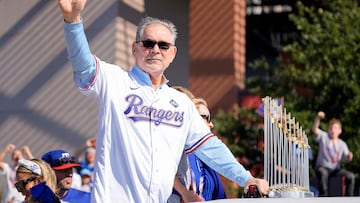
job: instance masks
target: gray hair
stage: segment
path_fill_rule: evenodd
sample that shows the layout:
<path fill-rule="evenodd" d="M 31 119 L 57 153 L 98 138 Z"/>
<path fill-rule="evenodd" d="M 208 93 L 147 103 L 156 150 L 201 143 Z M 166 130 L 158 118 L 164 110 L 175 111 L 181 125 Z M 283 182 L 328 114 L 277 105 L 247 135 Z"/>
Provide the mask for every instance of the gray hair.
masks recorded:
<path fill-rule="evenodd" d="M 173 40 L 172 42 L 174 46 L 177 36 L 177 31 L 176 27 L 173 23 L 168 20 L 162 20 L 157 18 L 149 17 L 144 17 L 140 22 L 137 27 L 136 38 L 136 42 L 139 42 L 141 37 L 144 33 L 144 29 L 149 25 L 154 24 L 160 24 L 168 28 L 172 35 Z"/>

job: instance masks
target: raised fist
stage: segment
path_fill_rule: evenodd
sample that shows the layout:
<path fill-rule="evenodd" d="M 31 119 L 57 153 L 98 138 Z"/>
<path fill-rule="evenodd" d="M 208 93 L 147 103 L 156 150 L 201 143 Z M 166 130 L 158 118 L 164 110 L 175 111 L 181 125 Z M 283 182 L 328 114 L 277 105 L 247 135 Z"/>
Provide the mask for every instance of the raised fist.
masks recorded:
<path fill-rule="evenodd" d="M 13 144 L 8 144 L 6 148 L 8 152 L 9 151 L 12 151 L 17 147 Z"/>
<path fill-rule="evenodd" d="M 325 117 L 325 113 L 323 111 L 319 111 L 317 114 L 317 117 L 321 119 L 324 119 Z"/>

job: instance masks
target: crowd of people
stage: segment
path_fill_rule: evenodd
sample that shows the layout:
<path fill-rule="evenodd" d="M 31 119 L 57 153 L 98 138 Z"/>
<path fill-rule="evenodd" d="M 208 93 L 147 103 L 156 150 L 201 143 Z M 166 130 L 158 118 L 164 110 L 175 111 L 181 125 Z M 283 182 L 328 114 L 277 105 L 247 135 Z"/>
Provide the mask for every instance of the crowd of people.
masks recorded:
<path fill-rule="evenodd" d="M 13 144 L 8 144 L 0 155 L 0 174 L 4 175 L 6 180 L 6 189 L 1 203 L 34 202 L 90 202 L 91 196 L 91 191 L 94 180 L 94 170 L 95 162 L 96 142 L 96 138 L 89 138 L 85 143 L 73 156 L 64 150 L 54 150 L 44 153 L 41 159 L 34 158 L 28 146 L 18 148 Z M 347 146 L 339 137 L 342 131 L 341 122 L 337 119 L 331 119 L 328 124 L 328 131 L 324 131 L 319 128 L 321 119 L 325 119 L 325 112 L 318 112 L 314 121 L 312 129 L 315 141 L 319 143 L 319 149 L 315 168 L 317 177 L 319 181 L 319 196 L 329 196 L 328 190 L 329 178 L 332 176 L 345 176 L 346 196 L 354 196 L 355 177 L 353 173 L 340 167 L 342 160 L 349 162 L 354 156 Z M 173 192 L 166 202 L 172 203 L 202 201 L 206 201 L 226 198 L 226 194 L 217 172 L 203 162 L 193 153 L 189 154 L 183 153 L 181 160 L 178 166 L 178 171 L 174 179 Z M 211 120 L 210 111 L 205 100 L 194 96 L 188 89 L 180 86 L 171 87 L 187 95 L 194 104 L 203 120 L 210 130 L 214 127 Z M 4 162 L 5 157 L 11 153 L 11 163 Z"/>
<path fill-rule="evenodd" d="M 6 186 L 1 203 L 21 203 L 19 202 L 31 203 L 35 202 L 40 203 L 74 202 L 90 202 L 90 195 L 92 179 L 93 176 L 87 168 L 83 168 L 76 158 L 64 150 L 54 150 L 44 153 L 40 159 L 34 158 L 28 146 L 23 147 L 18 149 L 14 144 L 8 144 L 0 155 L 0 174 L 4 175 L 6 182 Z M 12 165 L 4 162 L 5 157 L 11 153 Z M 76 174 L 77 175 L 82 178 L 79 179 L 75 179 Z M 88 172 L 84 172 L 84 170 L 88 170 Z"/>

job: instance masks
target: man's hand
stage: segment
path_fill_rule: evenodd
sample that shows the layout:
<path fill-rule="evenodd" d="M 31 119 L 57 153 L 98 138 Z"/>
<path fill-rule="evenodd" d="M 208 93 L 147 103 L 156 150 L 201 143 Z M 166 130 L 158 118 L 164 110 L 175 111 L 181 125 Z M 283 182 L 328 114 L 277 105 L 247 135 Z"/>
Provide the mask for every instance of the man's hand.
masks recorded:
<path fill-rule="evenodd" d="M 181 175 L 177 173 L 174 179 L 174 186 L 173 186 L 176 191 L 180 194 L 182 201 L 186 203 L 189 202 L 195 202 L 204 201 L 200 196 L 193 191 L 188 188 L 187 188 L 182 184 L 180 180 L 181 176 Z"/>
<path fill-rule="evenodd" d="M 320 129 L 319 127 L 321 119 L 324 119 L 325 117 L 325 113 L 323 111 L 319 111 L 317 114 L 313 123 L 312 130 L 312 134 L 313 132 L 314 137 L 317 137 L 318 133 L 319 135 Z"/>
<path fill-rule="evenodd" d="M 62 12 L 65 22 L 70 23 L 79 22 L 81 19 L 81 15 L 80 17 L 81 12 L 84 8 L 86 3 L 86 0 L 58 0 L 58 4 Z"/>
<path fill-rule="evenodd" d="M 325 117 L 325 113 L 321 111 L 320 111 L 317 113 L 317 117 L 321 119 L 324 119 Z"/>
<path fill-rule="evenodd" d="M 245 184 L 244 187 L 244 193 L 246 193 L 250 185 L 256 185 L 259 192 L 263 195 L 268 195 L 269 191 L 269 186 L 268 182 L 264 179 L 254 178 L 249 179 Z"/>
<path fill-rule="evenodd" d="M 96 138 L 95 137 L 87 139 L 85 144 L 87 148 L 88 147 L 91 147 L 96 148 Z"/>
<path fill-rule="evenodd" d="M 26 145 L 24 146 L 23 146 L 21 150 L 22 150 L 23 154 L 27 156 L 29 159 L 33 159 L 34 157 L 31 152 L 28 146 Z"/>
<path fill-rule="evenodd" d="M 351 152 L 349 152 L 346 157 L 346 161 L 349 162 L 351 162 L 353 158 L 353 153 Z"/>
<path fill-rule="evenodd" d="M 206 201 L 193 191 L 191 190 L 186 190 L 182 193 L 184 194 L 181 194 L 181 199 L 182 197 L 183 202 L 187 203 L 188 202 L 197 202 Z"/>
<path fill-rule="evenodd" d="M 7 151 L 10 152 L 14 150 L 15 150 L 16 146 L 13 144 L 8 144 L 6 148 Z"/>
<path fill-rule="evenodd" d="M 26 145 L 25 144 L 22 148 L 22 152 L 25 153 L 31 152 L 30 151 L 30 150 L 28 146 Z"/>

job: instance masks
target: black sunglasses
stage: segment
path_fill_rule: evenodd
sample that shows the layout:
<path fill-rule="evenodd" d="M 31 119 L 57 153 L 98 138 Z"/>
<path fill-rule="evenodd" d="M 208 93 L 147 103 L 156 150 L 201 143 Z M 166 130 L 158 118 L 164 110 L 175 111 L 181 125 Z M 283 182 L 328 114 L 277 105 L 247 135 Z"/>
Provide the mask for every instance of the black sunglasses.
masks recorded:
<path fill-rule="evenodd" d="M 30 177 L 30 178 L 23 180 L 21 180 L 16 183 L 15 182 L 15 186 L 18 192 L 20 192 L 24 191 L 27 184 L 37 179 L 37 177 Z"/>
<path fill-rule="evenodd" d="M 76 158 L 74 157 L 62 157 L 60 158 L 55 160 L 51 165 L 51 167 L 54 167 L 69 163 L 77 163 L 76 160 Z"/>
<path fill-rule="evenodd" d="M 206 114 L 208 115 L 201 115 L 202 118 L 206 120 L 206 121 L 210 123 L 211 121 L 211 119 L 210 114 Z"/>
<path fill-rule="evenodd" d="M 145 40 L 141 41 L 143 45 L 143 47 L 148 49 L 152 49 L 157 44 L 159 48 L 159 49 L 164 50 L 168 50 L 172 44 L 167 42 L 161 41 L 157 42 L 152 40 Z"/>

